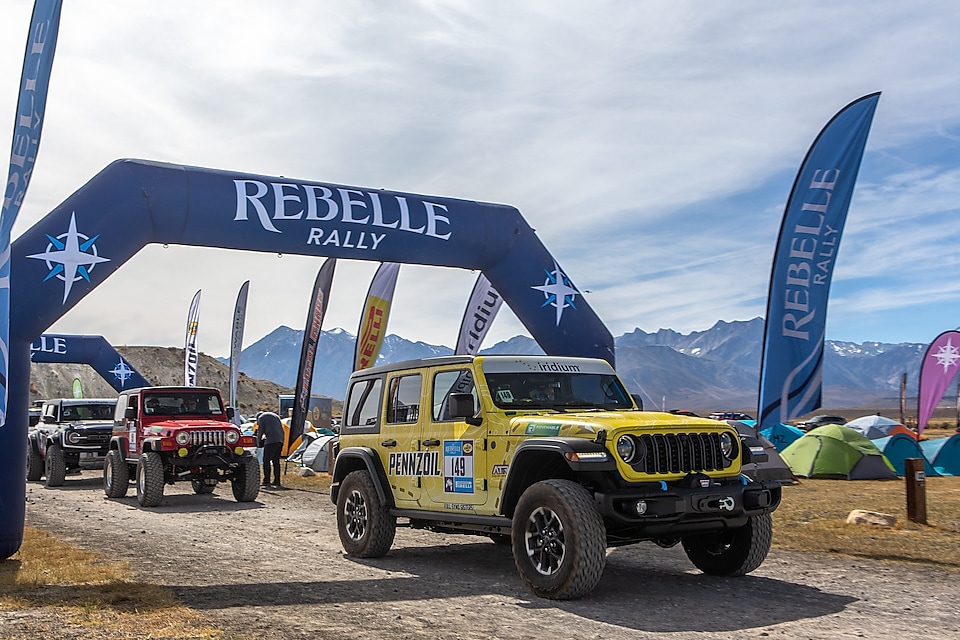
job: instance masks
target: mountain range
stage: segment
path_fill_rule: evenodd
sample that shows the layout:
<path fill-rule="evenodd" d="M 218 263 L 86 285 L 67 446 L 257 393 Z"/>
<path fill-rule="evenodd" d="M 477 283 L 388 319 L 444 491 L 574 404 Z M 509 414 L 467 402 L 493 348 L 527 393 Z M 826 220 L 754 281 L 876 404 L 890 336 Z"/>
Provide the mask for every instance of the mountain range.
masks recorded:
<path fill-rule="evenodd" d="M 757 406 L 761 351 L 764 323 L 760 317 L 748 321 L 718 322 L 710 329 L 685 335 L 666 328 L 650 334 L 638 329 L 615 338 L 617 370 L 630 391 L 640 393 L 647 408 L 705 410 L 748 410 Z M 856 343 L 826 340 L 822 402 L 825 408 L 898 407 L 901 374 L 908 373 L 908 395 L 915 397 L 920 363 L 927 345 L 915 343 L 890 344 L 874 342 Z M 282 325 L 241 352 L 241 368 L 245 375 L 292 387 L 296 379 L 301 348 L 302 332 Z M 342 400 L 352 368 L 356 336 L 340 328 L 321 332 L 314 372 L 313 392 Z M 392 334 L 385 338 L 377 364 L 452 354 L 451 347 L 411 341 Z M 517 336 L 481 350 L 481 354 L 543 354 L 533 338 Z"/>

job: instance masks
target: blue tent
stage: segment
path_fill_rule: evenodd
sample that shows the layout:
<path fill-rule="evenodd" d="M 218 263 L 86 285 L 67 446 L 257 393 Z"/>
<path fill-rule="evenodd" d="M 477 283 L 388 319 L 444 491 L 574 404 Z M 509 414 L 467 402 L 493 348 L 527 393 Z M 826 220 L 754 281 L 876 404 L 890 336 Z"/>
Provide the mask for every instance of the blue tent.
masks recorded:
<path fill-rule="evenodd" d="M 887 458 L 893 466 L 898 476 L 905 476 L 905 460 L 909 458 L 919 458 L 924 460 L 924 468 L 927 476 L 931 477 L 940 475 L 929 463 L 916 439 L 901 433 L 897 433 L 893 435 L 872 440 L 874 444 Z"/>
<path fill-rule="evenodd" d="M 960 433 L 946 438 L 920 441 L 920 446 L 928 462 L 941 476 L 955 476 L 960 475 Z"/>
<path fill-rule="evenodd" d="M 803 431 L 791 425 L 780 423 L 761 430 L 760 434 L 772 442 L 776 448 L 778 452 L 782 452 L 785 448 L 804 435 Z"/>

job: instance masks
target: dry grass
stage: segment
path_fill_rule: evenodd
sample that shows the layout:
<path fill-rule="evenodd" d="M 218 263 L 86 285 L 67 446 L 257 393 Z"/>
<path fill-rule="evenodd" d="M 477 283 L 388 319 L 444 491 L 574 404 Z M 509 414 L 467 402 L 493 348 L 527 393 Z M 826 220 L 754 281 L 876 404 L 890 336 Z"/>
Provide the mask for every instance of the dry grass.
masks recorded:
<path fill-rule="evenodd" d="M 70 637 L 139 638 L 148 637 L 178 639 L 223 639 L 223 632 L 209 625 L 200 614 L 176 602 L 171 592 L 159 586 L 130 580 L 132 572 L 126 564 L 104 561 L 96 555 L 61 541 L 44 531 L 25 527 L 23 544 L 17 554 L 0 563 L 0 611 L 17 611 L 15 621 L 4 622 L 4 638 L 38 638 L 61 637 L 69 631 Z"/>

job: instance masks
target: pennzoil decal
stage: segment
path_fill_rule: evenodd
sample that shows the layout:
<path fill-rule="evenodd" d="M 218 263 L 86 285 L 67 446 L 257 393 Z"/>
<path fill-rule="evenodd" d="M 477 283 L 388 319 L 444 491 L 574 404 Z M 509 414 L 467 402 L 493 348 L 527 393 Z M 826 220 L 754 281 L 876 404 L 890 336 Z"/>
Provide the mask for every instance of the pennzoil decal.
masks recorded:
<path fill-rule="evenodd" d="M 393 452 L 389 455 L 387 472 L 389 476 L 441 476 L 439 451 L 414 451 L 412 452 Z"/>
<path fill-rule="evenodd" d="M 535 423 L 531 422 L 526 425 L 525 435 L 542 436 L 558 436 L 561 426 L 560 424 L 542 423 Z"/>

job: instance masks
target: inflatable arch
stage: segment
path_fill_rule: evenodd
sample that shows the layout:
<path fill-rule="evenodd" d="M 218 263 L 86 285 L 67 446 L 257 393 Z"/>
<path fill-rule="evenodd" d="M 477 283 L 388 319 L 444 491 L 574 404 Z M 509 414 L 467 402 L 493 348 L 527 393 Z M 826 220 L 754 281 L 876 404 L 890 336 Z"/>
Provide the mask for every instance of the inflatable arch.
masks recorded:
<path fill-rule="evenodd" d="M 152 385 L 124 359 L 102 336 L 81 335 L 44 334 L 31 344 L 31 361 L 35 363 L 73 363 L 90 365 L 118 393 L 126 389 Z"/>
<path fill-rule="evenodd" d="M 516 208 L 509 206 L 136 160 L 117 160 L 103 170 L 12 244 L 8 416 L 0 435 L 0 559 L 14 554 L 21 544 L 25 509 L 25 460 L 30 344 L 86 295 L 147 244 L 159 243 L 454 267 L 482 271 L 547 354 L 600 357 L 614 364 L 613 337 Z"/>

